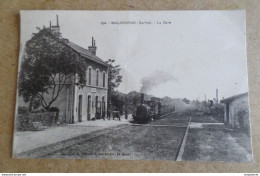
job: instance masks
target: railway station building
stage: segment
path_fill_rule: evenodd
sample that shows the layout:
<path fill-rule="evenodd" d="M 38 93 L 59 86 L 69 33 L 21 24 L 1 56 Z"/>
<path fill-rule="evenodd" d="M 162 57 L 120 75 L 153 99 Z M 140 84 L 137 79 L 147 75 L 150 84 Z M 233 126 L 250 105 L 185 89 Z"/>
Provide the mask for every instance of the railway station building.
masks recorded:
<path fill-rule="evenodd" d="M 77 122 L 88 121 L 94 118 L 105 118 L 107 115 L 107 104 L 108 82 L 108 64 L 96 55 L 97 48 L 96 43 L 92 36 L 92 41 L 90 46 L 88 46 L 88 49 L 82 47 L 72 42 L 67 39 L 61 38 L 60 33 L 60 27 L 58 21 L 58 15 L 57 18 L 57 24 L 53 26 L 50 21 L 50 26 L 47 28 L 44 27 L 41 31 L 33 36 L 39 38 L 39 40 L 42 38 L 46 38 L 50 41 L 54 40 L 58 40 L 64 44 L 68 49 L 72 49 L 76 54 L 85 59 L 87 67 L 86 68 L 86 84 L 83 88 L 77 85 L 77 76 L 69 79 L 61 91 L 58 97 L 51 106 L 59 109 L 59 115 L 58 120 L 64 123 L 73 123 Z M 46 95 L 47 101 L 50 95 Z"/>
<path fill-rule="evenodd" d="M 69 47 L 73 48 L 74 51 L 78 53 L 87 60 L 86 77 L 86 85 L 82 88 L 74 84 L 72 86 L 68 86 L 66 94 L 67 99 L 66 104 L 68 107 L 64 113 L 66 113 L 62 116 L 66 117 L 66 123 L 70 123 L 86 121 L 90 120 L 94 118 L 105 118 L 107 114 L 107 103 L 108 81 L 108 66 L 103 60 L 96 56 L 96 51 L 97 47 L 96 47 L 94 39 L 92 37 L 92 45 L 85 49 L 71 42 L 65 42 Z"/>

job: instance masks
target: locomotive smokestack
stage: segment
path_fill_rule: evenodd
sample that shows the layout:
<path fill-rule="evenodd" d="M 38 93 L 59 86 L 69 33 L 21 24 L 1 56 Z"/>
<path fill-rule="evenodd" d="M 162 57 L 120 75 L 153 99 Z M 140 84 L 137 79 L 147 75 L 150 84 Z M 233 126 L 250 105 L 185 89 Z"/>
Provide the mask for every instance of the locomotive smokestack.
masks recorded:
<path fill-rule="evenodd" d="M 144 94 L 142 92 L 141 97 L 141 104 L 144 104 Z"/>

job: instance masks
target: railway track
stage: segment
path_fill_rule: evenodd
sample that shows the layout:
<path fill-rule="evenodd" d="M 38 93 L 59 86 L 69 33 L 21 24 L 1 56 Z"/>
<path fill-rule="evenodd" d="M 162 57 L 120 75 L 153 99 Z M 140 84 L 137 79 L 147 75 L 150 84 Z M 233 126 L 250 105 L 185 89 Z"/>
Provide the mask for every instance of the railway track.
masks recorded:
<path fill-rule="evenodd" d="M 164 127 L 181 128 L 186 128 L 185 133 L 183 133 L 183 138 L 182 136 L 181 142 L 178 148 L 177 153 L 175 156 L 175 160 L 177 161 L 181 161 L 182 159 L 182 155 L 183 155 L 186 142 L 187 136 L 188 136 L 188 132 L 192 117 L 188 118 L 190 119 L 172 119 L 173 122 L 179 122 L 179 123 L 171 125 L 167 124 L 149 124 L 151 123 L 145 124 L 141 124 L 141 126 L 146 127 Z M 167 113 L 169 114 L 163 115 L 166 116 L 172 113 Z M 184 122 L 188 122 L 187 124 Z M 159 118 L 162 119 L 162 118 L 163 117 Z M 137 125 L 136 123 L 135 125 Z M 140 125 L 139 123 L 138 125 Z M 184 124 L 181 124 L 182 123 Z"/>

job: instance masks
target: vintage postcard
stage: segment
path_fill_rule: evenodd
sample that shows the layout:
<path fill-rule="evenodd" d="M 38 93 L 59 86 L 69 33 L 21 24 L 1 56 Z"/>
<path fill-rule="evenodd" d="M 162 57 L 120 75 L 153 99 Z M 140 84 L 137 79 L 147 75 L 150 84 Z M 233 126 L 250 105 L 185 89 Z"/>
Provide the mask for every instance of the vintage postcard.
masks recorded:
<path fill-rule="evenodd" d="M 140 160 L 205 161 L 244 162 L 253 162 L 250 122 L 246 43 L 246 15 L 244 10 L 231 10 L 229 11 L 20 11 L 21 31 L 18 81 L 13 149 L 13 158 L 62 158 Z"/>

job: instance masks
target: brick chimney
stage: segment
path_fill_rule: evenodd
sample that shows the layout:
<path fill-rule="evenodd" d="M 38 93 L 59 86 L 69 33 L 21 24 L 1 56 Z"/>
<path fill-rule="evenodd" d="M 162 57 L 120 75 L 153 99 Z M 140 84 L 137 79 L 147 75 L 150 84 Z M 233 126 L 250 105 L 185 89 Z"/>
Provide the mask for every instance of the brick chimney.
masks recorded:
<path fill-rule="evenodd" d="M 216 89 L 216 103 L 218 103 L 218 89 Z"/>
<path fill-rule="evenodd" d="M 92 45 L 88 47 L 88 50 L 94 55 L 96 55 L 96 51 L 97 49 L 94 38 L 92 36 Z"/>
<path fill-rule="evenodd" d="M 58 15 L 56 15 L 56 17 L 57 27 L 59 27 L 59 22 Z"/>
<path fill-rule="evenodd" d="M 60 29 L 58 15 L 56 15 L 56 21 L 57 25 L 55 26 L 54 24 L 53 26 L 50 20 L 50 27 L 49 27 L 51 32 L 53 32 L 51 33 L 59 38 L 61 37 Z"/>

